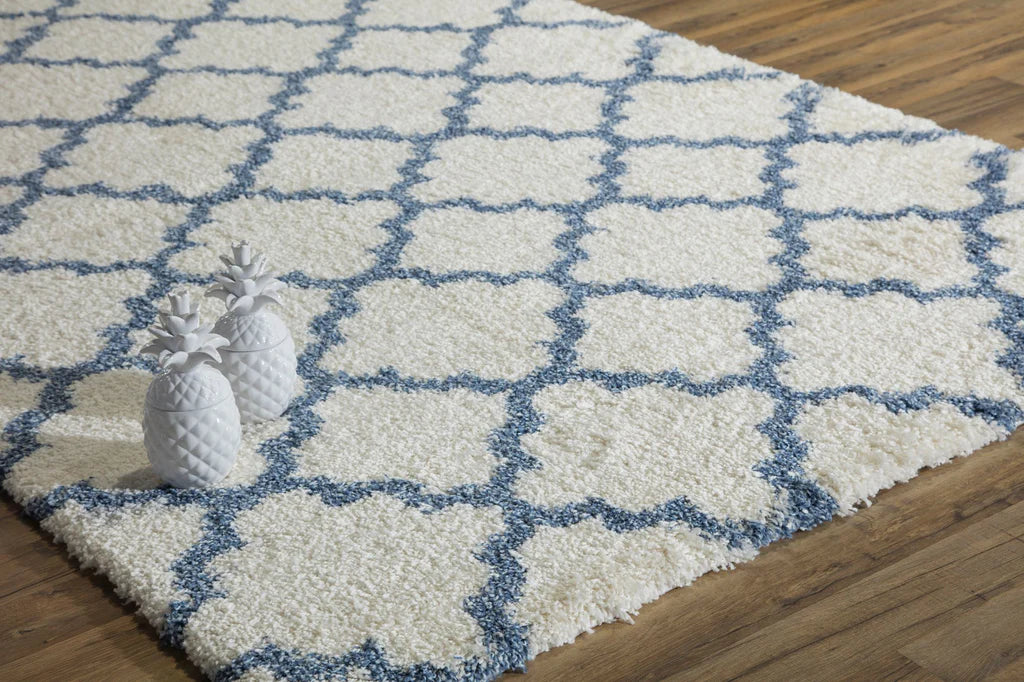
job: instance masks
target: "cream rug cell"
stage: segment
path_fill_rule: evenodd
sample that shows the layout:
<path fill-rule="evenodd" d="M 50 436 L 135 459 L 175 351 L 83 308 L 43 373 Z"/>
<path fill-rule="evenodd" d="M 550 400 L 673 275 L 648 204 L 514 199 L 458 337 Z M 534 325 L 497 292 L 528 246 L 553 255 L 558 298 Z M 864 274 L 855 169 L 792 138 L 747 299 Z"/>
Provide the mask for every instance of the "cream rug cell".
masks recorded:
<path fill-rule="evenodd" d="M 488 679 L 701 575 L 753 557 L 759 547 L 852 510 L 879 490 L 1007 434 L 1024 418 L 1024 158 L 1006 149 L 565 0 L 179 0 L 14 0 L 0 5 L 0 302 L 0 406 L 6 443 L 0 471 L 5 489 L 77 556 L 106 575 L 169 641 L 216 679 Z M 136 355 L 159 300 L 176 286 L 202 288 L 230 239 L 246 237 L 266 250 L 291 286 L 284 312 L 300 350 L 301 390 L 284 419 L 247 429 L 238 466 L 220 487 L 203 491 L 162 488 L 147 467 L 138 416 L 153 365 Z"/>

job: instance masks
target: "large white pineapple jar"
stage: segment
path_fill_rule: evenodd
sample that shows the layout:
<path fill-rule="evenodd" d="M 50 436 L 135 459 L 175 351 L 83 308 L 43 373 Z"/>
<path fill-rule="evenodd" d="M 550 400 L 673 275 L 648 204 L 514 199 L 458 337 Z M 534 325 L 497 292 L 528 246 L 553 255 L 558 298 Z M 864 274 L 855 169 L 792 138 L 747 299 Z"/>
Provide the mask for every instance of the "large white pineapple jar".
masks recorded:
<path fill-rule="evenodd" d="M 177 487 L 204 487 L 217 483 L 225 477 L 234 464 L 240 444 L 241 431 L 239 414 L 229 382 L 212 364 L 221 361 L 218 349 L 227 344 L 227 339 L 213 332 L 212 325 L 201 325 L 197 304 L 191 302 L 188 293 L 170 295 L 170 310 L 159 312 L 158 323 L 149 329 L 155 337 L 141 352 L 157 355 L 162 372 L 153 380 L 146 394 L 143 419 L 144 441 L 151 466 L 162 479 Z"/>
<path fill-rule="evenodd" d="M 249 423 L 276 418 L 282 414 L 290 402 L 297 379 L 294 343 L 289 330 L 281 318 L 265 308 L 271 304 L 280 304 L 278 293 L 286 285 L 266 270 L 266 256 L 261 253 L 253 253 L 247 241 L 232 245 L 232 256 L 220 256 L 228 270 L 215 276 L 217 282 L 205 294 L 224 300 L 227 311 L 216 323 L 214 331 L 228 339 L 228 345 L 222 349 L 220 369 L 231 383 L 242 422 Z"/>

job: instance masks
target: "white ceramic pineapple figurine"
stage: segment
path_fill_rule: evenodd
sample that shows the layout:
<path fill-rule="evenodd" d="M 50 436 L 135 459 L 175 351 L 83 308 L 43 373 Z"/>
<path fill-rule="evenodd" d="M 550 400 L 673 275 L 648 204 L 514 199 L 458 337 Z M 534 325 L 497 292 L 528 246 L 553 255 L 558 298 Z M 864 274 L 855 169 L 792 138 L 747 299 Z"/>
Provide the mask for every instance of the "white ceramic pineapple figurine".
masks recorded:
<path fill-rule="evenodd" d="M 141 352 L 157 355 L 162 372 L 151 383 L 146 396 L 143 420 L 144 440 L 151 465 L 162 479 L 178 487 L 204 487 L 220 482 L 232 468 L 240 445 L 241 428 L 239 415 L 229 381 L 211 364 L 221 361 L 218 349 L 228 343 L 227 339 L 212 331 L 213 325 L 200 325 L 198 305 L 190 301 L 188 292 L 170 295 L 170 310 L 159 312 L 159 323 L 149 328 L 155 337 Z"/>
<path fill-rule="evenodd" d="M 281 304 L 277 293 L 286 286 L 266 270 L 266 256 L 261 253 L 253 253 L 247 241 L 232 245 L 232 256 L 220 256 L 228 270 L 215 276 L 216 282 L 205 294 L 223 300 L 228 310 L 216 323 L 214 331 L 228 339 L 229 344 L 222 349 L 222 360 L 219 367 L 231 383 L 243 424 L 276 418 L 286 409 L 292 396 L 297 377 L 294 343 L 288 328 L 279 317 L 265 308 L 270 304 Z"/>

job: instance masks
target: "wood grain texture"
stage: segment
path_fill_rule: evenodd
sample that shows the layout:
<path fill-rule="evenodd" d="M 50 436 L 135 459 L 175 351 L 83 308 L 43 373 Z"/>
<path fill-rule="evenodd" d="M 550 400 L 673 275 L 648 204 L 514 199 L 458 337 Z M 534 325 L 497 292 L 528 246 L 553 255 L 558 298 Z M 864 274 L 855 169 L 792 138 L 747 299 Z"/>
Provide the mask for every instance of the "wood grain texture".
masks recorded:
<path fill-rule="evenodd" d="M 1007 667 L 1024 658 L 1024 585 L 996 595 L 958 620 L 928 633 L 899 650 L 907 658 L 947 679 L 981 680 L 1006 671 Z"/>
<path fill-rule="evenodd" d="M 1009 439 L 884 492 L 868 509 L 767 548 L 759 558 L 732 571 L 704 576 L 691 587 L 675 590 L 642 609 L 634 625 L 609 624 L 531 662 L 527 674 L 509 673 L 505 682 L 548 680 L 886 679 L 891 680 L 1024 679 L 1024 612 L 1024 429 Z M 1024 146 L 1024 0 L 587 0 L 587 4 L 632 17 L 730 52 L 1013 147 Z M 104 579 L 85 574 L 4 496 L 0 515 L 0 680 L 199 680 L 198 671 L 179 653 L 160 647 L 152 630 L 133 616 Z"/>

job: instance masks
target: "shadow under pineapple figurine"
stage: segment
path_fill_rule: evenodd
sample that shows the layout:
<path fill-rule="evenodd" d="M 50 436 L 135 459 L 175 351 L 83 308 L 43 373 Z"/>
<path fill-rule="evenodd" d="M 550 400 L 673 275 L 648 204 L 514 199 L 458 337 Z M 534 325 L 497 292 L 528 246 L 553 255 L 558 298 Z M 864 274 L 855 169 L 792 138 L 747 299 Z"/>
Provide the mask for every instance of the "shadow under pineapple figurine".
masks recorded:
<path fill-rule="evenodd" d="M 217 283 L 209 288 L 206 295 L 223 300 L 228 310 L 215 324 L 214 332 L 227 338 L 229 344 L 222 348 L 219 368 L 231 383 L 242 424 L 276 418 L 282 414 L 290 402 L 297 377 L 294 343 L 286 324 L 276 315 L 264 308 L 271 303 L 280 304 L 278 293 L 286 285 L 266 270 L 266 256 L 261 253 L 253 253 L 248 241 L 232 244 L 232 256 L 220 256 L 228 270 L 215 276 Z"/>
<path fill-rule="evenodd" d="M 228 343 L 227 339 L 211 331 L 214 325 L 200 325 L 199 309 L 186 292 L 170 295 L 170 311 L 160 311 L 157 324 L 148 329 L 156 337 L 140 352 L 156 355 L 162 372 L 152 381 L 146 395 L 143 419 L 144 442 L 151 465 L 162 479 L 178 487 L 203 487 L 215 484 L 225 477 L 234 464 L 240 444 L 241 429 L 239 415 L 229 382 L 212 364 L 220 361 L 219 349 Z"/>

